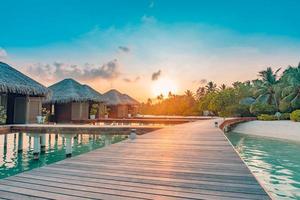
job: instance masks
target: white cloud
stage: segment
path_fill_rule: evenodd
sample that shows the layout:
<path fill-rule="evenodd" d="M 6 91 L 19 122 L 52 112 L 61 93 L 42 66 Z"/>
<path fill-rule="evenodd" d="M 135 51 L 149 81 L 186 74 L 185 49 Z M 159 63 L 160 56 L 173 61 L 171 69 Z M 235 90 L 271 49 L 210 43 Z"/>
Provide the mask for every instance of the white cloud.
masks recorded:
<path fill-rule="evenodd" d="M 131 81 L 126 77 L 133 77 L 137 76 L 148 77 L 157 69 L 161 69 L 168 78 L 174 79 L 183 91 L 187 88 L 194 87 L 193 80 L 199 80 L 204 77 L 208 81 L 213 80 L 220 84 L 221 83 L 229 84 L 234 81 L 252 79 L 256 78 L 257 72 L 267 66 L 284 67 L 290 64 L 295 65 L 299 62 L 300 46 L 299 41 L 292 38 L 269 36 L 258 34 L 246 35 L 219 27 L 208 26 L 203 24 L 187 23 L 163 24 L 153 17 L 144 15 L 142 18 L 142 23 L 136 26 L 129 25 L 121 28 L 115 27 L 104 29 L 100 27 L 96 27 L 88 33 L 76 38 L 71 43 L 62 43 L 35 49 L 15 49 L 14 54 L 14 58 L 29 58 L 37 62 L 46 63 L 52 63 L 58 59 L 63 63 L 74 63 L 73 69 L 71 64 L 67 64 L 66 70 L 58 73 L 60 77 L 71 75 L 83 79 L 87 80 L 98 73 L 103 74 L 103 71 L 113 75 L 115 81 L 118 77 L 122 83 Z M 104 67 L 101 72 L 101 65 L 93 66 L 85 66 L 85 63 L 104 63 L 112 58 L 117 58 L 119 63 L 115 74 L 114 68 L 108 68 Z M 144 88 L 142 92 L 147 92 L 147 88 L 151 82 L 150 78 L 141 79 L 141 83 Z M 119 47 L 126 47 L 130 47 L 130 53 L 123 53 Z M 28 73 L 34 73 L 35 70 L 43 72 L 44 70 L 36 69 Z M 98 68 L 97 73 L 90 69 Z M 87 72 L 83 69 L 85 67 L 89 68 Z M 80 72 L 76 72 L 78 67 Z M 50 66 L 52 70 L 54 66 Z M 121 74 L 125 76 L 117 76 Z"/>
<path fill-rule="evenodd" d="M 141 20 L 143 23 L 147 23 L 152 24 L 157 22 L 156 18 L 153 16 L 151 16 L 143 15 L 141 19 Z"/>
<path fill-rule="evenodd" d="M 5 59 L 7 57 L 7 53 L 6 50 L 0 47 L 0 59 Z"/>
<path fill-rule="evenodd" d="M 153 8 L 155 4 L 154 5 L 154 0 L 151 0 L 149 4 L 149 8 Z"/>
<path fill-rule="evenodd" d="M 45 81 L 49 82 L 53 82 L 67 78 L 72 78 L 80 80 L 87 81 L 85 80 L 91 81 L 95 79 L 104 79 L 109 80 L 117 78 L 120 74 L 119 69 L 119 64 L 117 60 L 113 60 L 99 66 L 93 64 L 85 63 L 83 66 L 79 65 L 60 62 L 55 62 L 52 64 L 47 64 L 37 63 L 29 65 L 26 72 L 38 80 Z"/>

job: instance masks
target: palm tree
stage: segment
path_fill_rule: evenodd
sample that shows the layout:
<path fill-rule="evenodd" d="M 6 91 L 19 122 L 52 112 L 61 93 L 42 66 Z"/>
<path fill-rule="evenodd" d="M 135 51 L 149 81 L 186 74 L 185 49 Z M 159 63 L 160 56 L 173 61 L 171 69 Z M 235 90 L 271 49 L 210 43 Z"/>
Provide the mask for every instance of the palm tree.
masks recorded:
<path fill-rule="evenodd" d="M 172 98 L 176 96 L 170 91 L 169 90 L 168 97 L 170 100 Z"/>
<path fill-rule="evenodd" d="M 185 93 L 186 96 L 189 97 L 193 97 L 194 95 L 192 91 L 188 90 L 186 90 Z"/>
<path fill-rule="evenodd" d="M 219 89 L 222 91 L 226 89 L 227 88 L 225 84 L 221 84 L 223 85 L 220 85 Z"/>
<path fill-rule="evenodd" d="M 214 92 L 216 91 L 217 87 L 217 86 L 214 82 L 210 81 L 210 83 L 209 81 L 205 87 L 207 91 L 207 93 Z"/>
<path fill-rule="evenodd" d="M 152 105 L 152 101 L 149 97 L 147 100 L 147 105 Z"/>
<path fill-rule="evenodd" d="M 269 67 L 265 70 L 258 73 L 260 74 L 258 74 L 261 79 L 262 80 L 255 81 L 254 84 L 256 88 L 255 87 L 255 92 L 257 97 L 256 101 L 263 103 L 265 103 L 275 105 L 276 109 L 278 109 L 278 99 L 279 99 L 278 95 L 280 94 L 279 91 L 278 82 L 277 75 L 280 70 L 281 69 L 279 69 L 274 72 L 273 72 L 272 68 Z"/>
<path fill-rule="evenodd" d="M 161 94 L 157 96 L 157 100 L 160 101 L 162 101 L 164 97 L 163 94 Z"/>
<path fill-rule="evenodd" d="M 290 104 L 290 105 L 292 109 L 296 109 L 300 108 L 300 62 L 297 67 L 295 67 L 289 66 L 283 73 L 283 75 L 281 79 L 282 83 L 282 85 L 284 88 L 282 91 L 282 96 L 283 98 L 281 102 L 283 104 Z"/>
<path fill-rule="evenodd" d="M 199 100 L 205 96 L 206 92 L 206 88 L 201 86 L 197 89 L 196 94 L 196 99 Z"/>

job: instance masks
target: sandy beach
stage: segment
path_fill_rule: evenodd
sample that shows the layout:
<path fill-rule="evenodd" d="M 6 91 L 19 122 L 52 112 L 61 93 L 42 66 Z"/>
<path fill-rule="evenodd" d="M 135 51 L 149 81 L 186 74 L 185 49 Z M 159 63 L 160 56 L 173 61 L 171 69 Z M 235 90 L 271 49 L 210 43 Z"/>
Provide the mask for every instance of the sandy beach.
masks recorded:
<path fill-rule="evenodd" d="M 285 139 L 296 141 L 300 141 L 300 123 L 289 121 L 250 121 L 252 122 L 247 122 L 239 124 L 232 130 L 234 132 L 246 134 L 256 135 L 261 136 Z"/>

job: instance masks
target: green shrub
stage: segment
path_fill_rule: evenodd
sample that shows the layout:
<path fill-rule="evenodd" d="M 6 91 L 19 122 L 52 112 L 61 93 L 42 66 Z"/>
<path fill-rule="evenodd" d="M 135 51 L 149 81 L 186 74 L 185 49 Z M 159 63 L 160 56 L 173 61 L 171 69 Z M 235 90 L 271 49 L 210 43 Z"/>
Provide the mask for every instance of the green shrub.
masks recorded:
<path fill-rule="evenodd" d="M 292 108 L 290 102 L 284 101 L 280 101 L 279 108 L 280 112 L 291 112 L 292 110 Z"/>
<path fill-rule="evenodd" d="M 98 111 L 99 105 L 97 104 L 92 104 L 90 111 L 90 115 L 96 115 Z"/>
<path fill-rule="evenodd" d="M 244 105 L 237 104 L 233 105 L 227 106 L 223 112 L 219 112 L 219 116 L 224 117 L 251 117 L 253 116 L 250 112 L 249 110 L 250 106 Z"/>
<path fill-rule="evenodd" d="M 0 106 L 0 124 L 5 124 L 6 122 L 6 118 L 7 118 L 6 114 L 6 110 L 4 106 Z"/>
<path fill-rule="evenodd" d="M 275 106 L 273 105 L 258 103 L 254 103 L 256 104 L 252 104 L 250 108 L 250 112 L 254 115 L 259 116 L 257 115 L 266 114 L 271 115 L 275 114 L 277 110 Z"/>
<path fill-rule="evenodd" d="M 296 110 L 292 112 L 290 116 L 290 119 L 293 121 L 300 122 L 300 110 Z"/>
<path fill-rule="evenodd" d="M 282 120 L 290 120 L 290 113 L 282 113 L 279 119 Z"/>
<path fill-rule="evenodd" d="M 262 114 L 257 117 L 259 121 L 260 120 L 265 121 L 269 121 L 278 120 L 278 118 L 276 116 L 267 114 Z"/>

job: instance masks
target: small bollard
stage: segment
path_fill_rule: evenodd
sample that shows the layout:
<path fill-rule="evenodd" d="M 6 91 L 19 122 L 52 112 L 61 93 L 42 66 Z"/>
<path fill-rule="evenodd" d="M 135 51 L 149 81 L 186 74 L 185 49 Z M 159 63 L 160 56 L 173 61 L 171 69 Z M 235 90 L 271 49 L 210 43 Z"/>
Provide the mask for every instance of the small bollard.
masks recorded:
<path fill-rule="evenodd" d="M 129 139 L 133 140 L 136 139 L 137 135 L 136 134 L 136 129 L 131 129 L 131 132 L 129 136 Z"/>
<path fill-rule="evenodd" d="M 218 122 L 213 123 L 215 124 L 215 127 L 218 127 Z"/>

